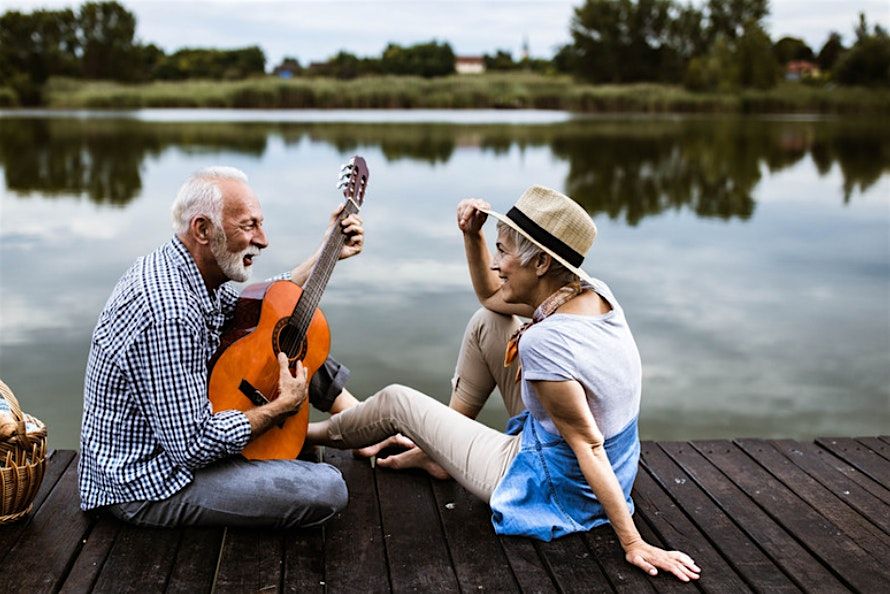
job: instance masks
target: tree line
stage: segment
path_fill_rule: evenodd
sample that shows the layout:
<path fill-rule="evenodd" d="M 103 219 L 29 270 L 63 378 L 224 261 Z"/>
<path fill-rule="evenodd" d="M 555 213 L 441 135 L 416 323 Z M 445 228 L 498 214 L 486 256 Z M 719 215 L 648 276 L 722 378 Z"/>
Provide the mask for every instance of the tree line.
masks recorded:
<path fill-rule="evenodd" d="M 500 49 L 483 57 L 487 71 L 527 70 L 545 73 L 566 73 L 588 83 L 679 82 L 696 91 L 732 91 L 743 88 L 770 88 L 780 80 L 789 61 L 816 62 L 822 73 L 814 82 L 833 81 L 845 85 L 890 86 L 890 37 L 880 25 L 869 26 L 863 14 L 855 30 L 855 43 L 845 48 L 840 35 L 833 31 L 818 52 L 796 37 L 785 37 L 773 43 L 763 25 L 769 13 L 768 0 L 710 0 L 700 7 L 671 0 L 585 0 L 575 11 L 570 23 L 571 42 L 558 49 L 552 60 L 524 58 L 516 61 L 510 52 Z M 0 16 L 0 87 L 11 89 L 20 104 L 40 104 L 43 86 L 51 76 L 132 82 L 193 79 L 230 80 L 266 75 L 266 56 L 258 46 L 235 49 L 183 48 L 169 54 L 154 44 L 135 39 L 136 17 L 118 2 L 87 2 L 77 10 L 8 11 Z M 372 75 L 446 76 L 455 73 L 456 55 L 448 42 L 434 41 L 407 46 L 390 43 L 378 57 L 361 57 L 343 50 L 323 62 L 302 65 L 296 57 L 285 57 L 271 72 L 281 77 L 322 76 L 346 79 Z"/>
<path fill-rule="evenodd" d="M 832 32 L 817 53 L 799 38 L 785 37 L 773 43 L 763 24 L 769 13 L 769 0 L 710 0 L 700 7 L 669 0 L 586 0 L 574 13 L 570 27 L 572 42 L 562 47 L 553 60 L 558 68 L 593 83 L 664 82 L 683 82 L 688 89 L 707 91 L 730 91 L 742 88 L 770 88 L 780 80 L 788 63 L 797 59 L 818 63 L 821 79 L 849 85 L 890 86 L 890 37 L 880 25 L 869 28 L 864 13 L 860 15 L 853 46 L 844 48 L 840 34 Z"/>

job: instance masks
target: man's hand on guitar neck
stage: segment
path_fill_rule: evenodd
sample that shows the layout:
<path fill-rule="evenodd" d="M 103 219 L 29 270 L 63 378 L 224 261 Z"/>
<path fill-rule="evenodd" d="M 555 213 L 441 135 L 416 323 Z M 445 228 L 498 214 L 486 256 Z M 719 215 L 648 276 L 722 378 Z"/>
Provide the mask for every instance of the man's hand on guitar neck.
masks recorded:
<path fill-rule="evenodd" d="M 251 426 L 251 438 L 257 437 L 286 416 L 296 411 L 308 396 L 308 381 L 306 371 L 301 362 L 297 362 L 296 371 L 296 376 L 292 376 L 289 369 L 287 356 L 283 352 L 278 354 L 278 362 L 280 367 L 279 394 L 277 398 L 269 403 L 244 412 Z"/>
<path fill-rule="evenodd" d="M 331 215 L 328 233 L 338 224 L 342 233 L 346 236 L 344 243 L 338 256 L 338 261 L 349 258 L 361 253 L 364 246 L 364 232 L 362 218 L 357 214 L 352 214 L 339 221 L 339 216 L 345 205 L 341 204 Z M 294 267 L 290 274 L 292 282 L 303 287 L 325 244 L 327 237 L 327 233 L 319 248 L 310 258 Z"/>

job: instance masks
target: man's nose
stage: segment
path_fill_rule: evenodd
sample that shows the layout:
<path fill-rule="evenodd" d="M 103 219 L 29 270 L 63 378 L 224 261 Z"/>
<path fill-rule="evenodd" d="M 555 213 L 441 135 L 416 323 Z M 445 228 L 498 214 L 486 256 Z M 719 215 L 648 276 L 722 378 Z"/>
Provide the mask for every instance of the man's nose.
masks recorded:
<path fill-rule="evenodd" d="M 268 245 L 268 240 L 265 231 L 263 227 L 259 227 L 255 233 L 253 238 L 252 243 L 256 245 L 262 249 L 265 249 Z"/>

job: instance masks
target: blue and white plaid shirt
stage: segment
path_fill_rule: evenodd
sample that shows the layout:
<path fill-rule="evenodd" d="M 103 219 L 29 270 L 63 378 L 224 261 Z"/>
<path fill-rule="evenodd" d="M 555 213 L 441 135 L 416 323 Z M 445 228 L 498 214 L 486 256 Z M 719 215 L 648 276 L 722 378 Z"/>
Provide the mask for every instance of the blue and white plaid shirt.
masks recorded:
<path fill-rule="evenodd" d="M 239 453 L 250 439 L 250 422 L 242 412 L 231 410 L 213 414 L 207 395 L 208 360 L 218 348 L 221 328 L 234 309 L 238 292 L 227 284 L 210 294 L 190 253 L 177 237 L 150 254 L 138 260 L 119 281 L 99 318 L 94 334 L 86 373 L 79 473 L 82 508 L 86 510 L 119 502 L 166 499 L 191 482 L 194 470 L 222 457 Z"/>

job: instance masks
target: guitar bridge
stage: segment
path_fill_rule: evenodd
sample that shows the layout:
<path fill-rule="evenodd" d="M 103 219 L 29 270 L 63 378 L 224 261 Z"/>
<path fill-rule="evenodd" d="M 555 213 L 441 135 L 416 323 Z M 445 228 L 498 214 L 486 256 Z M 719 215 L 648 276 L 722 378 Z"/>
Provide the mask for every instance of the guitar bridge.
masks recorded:
<path fill-rule="evenodd" d="M 256 406 L 261 406 L 270 402 L 262 393 L 245 379 L 242 379 L 238 389 Z"/>

